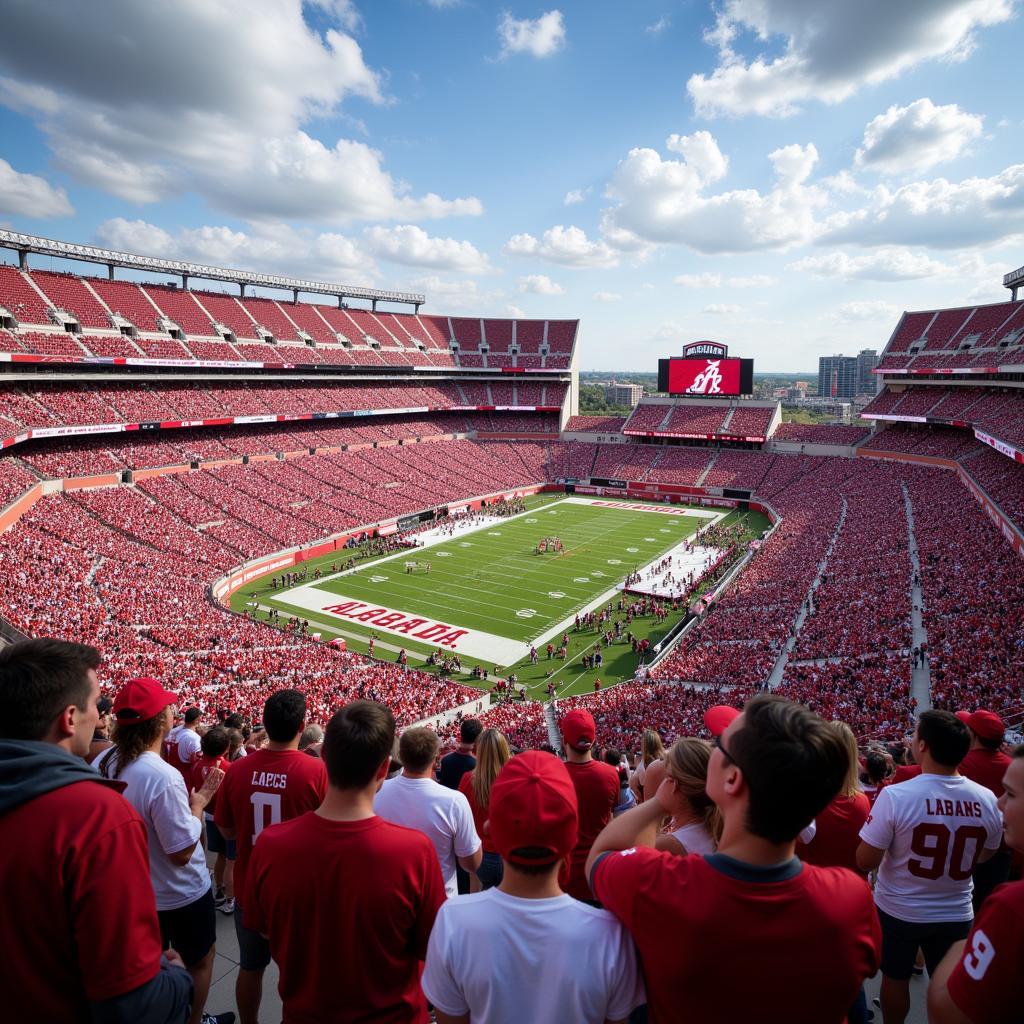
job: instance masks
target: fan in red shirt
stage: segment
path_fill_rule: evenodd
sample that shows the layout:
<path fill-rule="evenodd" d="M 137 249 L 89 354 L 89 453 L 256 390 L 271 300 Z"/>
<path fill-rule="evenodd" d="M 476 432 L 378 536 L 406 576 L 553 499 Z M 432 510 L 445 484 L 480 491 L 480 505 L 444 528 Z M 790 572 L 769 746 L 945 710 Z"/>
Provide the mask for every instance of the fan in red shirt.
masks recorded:
<path fill-rule="evenodd" d="M 998 798 L 1003 795 L 1003 778 L 1010 764 L 1010 758 L 1000 750 L 1005 734 L 1005 725 L 999 716 L 989 710 L 978 710 L 972 713 L 960 711 L 955 714 L 968 726 L 971 737 L 971 747 L 959 767 L 960 774 L 986 787 Z M 1013 857 L 1004 841 L 996 854 L 987 861 L 975 865 L 973 873 L 974 889 L 972 895 L 972 904 L 976 915 L 987 898 L 997 886 L 1008 881 Z"/>
<path fill-rule="evenodd" d="M 395 731 L 394 717 L 384 705 L 358 700 L 334 714 L 327 727 L 322 753 L 331 784 L 320 808 L 264 831 L 255 845 L 248 871 L 245 903 L 250 924 L 269 936 L 271 952 L 280 970 L 280 990 L 285 1024 L 312 1024 L 373 1021 L 382 1024 L 427 1024 L 429 1019 L 419 977 L 434 919 L 446 896 L 439 861 L 431 840 L 421 832 L 390 823 L 375 815 L 372 802 L 388 772 Z"/>
<path fill-rule="evenodd" d="M 982 907 L 965 942 L 956 943 L 936 970 L 928 992 L 929 1021 L 933 1024 L 998 1024 L 1019 1019 L 1024 999 L 1024 975 L 1020 970 L 1020 951 L 1024 944 L 1024 882 L 1015 882 L 998 887 Z M 1003 814 L 1005 843 L 1011 849 L 1024 853 L 1024 746 L 1017 746 L 1003 778 L 999 807 Z"/>
<path fill-rule="evenodd" d="M 568 859 L 569 868 L 567 880 L 563 887 L 570 896 L 591 903 L 595 903 L 585 872 L 585 863 L 594 839 L 611 819 L 619 800 L 619 780 L 617 771 L 609 765 L 594 759 L 591 750 L 596 738 L 596 726 L 593 716 L 585 710 L 578 709 L 569 712 L 561 721 L 560 726 L 565 747 L 566 765 L 577 795 L 579 823 L 577 843 Z"/>
<path fill-rule="evenodd" d="M 657 1024 L 686 1020 L 741 1020 L 783 1019 L 801 1024 L 839 1024 L 845 1020 L 863 982 L 878 967 L 882 935 L 867 882 L 844 869 L 802 864 L 794 855 L 796 836 L 837 794 L 850 758 L 834 728 L 803 707 L 768 694 L 750 700 L 741 714 L 730 708 L 711 708 L 704 720 L 717 740 L 708 767 L 707 791 L 722 812 L 723 831 L 716 854 L 679 856 L 654 850 L 658 825 L 670 803 L 669 782 L 662 783 L 657 796 L 611 822 L 596 840 L 587 863 L 595 895 L 628 927 L 636 942 L 646 978 L 650 1019 Z M 737 965 L 742 965 L 742 983 L 737 983 Z"/>
<path fill-rule="evenodd" d="M 146 828 L 139 816 L 120 794 L 124 784 L 108 782 L 84 763 L 99 716 L 98 650 L 85 645 L 41 639 L 14 644 L 0 652 L 0 847 L 0 875 L 18 888 L 20 899 L 12 891 L 0 919 L 0 977 L 4 1018 L 13 1021 L 89 1021 L 101 1024 L 132 1020 L 166 1024 L 183 1022 L 192 998 L 192 981 L 176 953 L 161 958 L 161 935 L 150 877 Z"/>
<path fill-rule="evenodd" d="M 865 793 L 860 790 L 858 776 L 857 743 L 852 731 L 845 723 L 834 720 L 831 724 L 842 740 L 850 758 L 847 774 L 837 795 L 815 818 L 816 831 L 812 840 L 807 844 L 798 841 L 796 853 L 804 862 L 824 867 L 844 867 L 857 873 L 856 852 L 860 842 L 859 833 L 870 812 L 870 802 Z"/>
<path fill-rule="evenodd" d="M 264 972 L 271 958 L 270 947 L 258 931 L 250 926 L 243 912 L 247 870 L 254 843 L 265 828 L 292 819 L 319 806 L 327 791 L 327 777 L 323 761 L 300 752 L 297 747 L 305 724 L 306 702 L 303 694 L 295 690 L 279 690 L 268 698 L 264 707 L 263 722 L 269 741 L 267 746 L 233 763 L 222 783 L 218 795 L 215 823 L 226 840 L 236 840 L 237 856 L 234 872 L 234 887 L 236 895 L 235 923 L 239 944 L 239 972 L 236 984 L 236 999 L 242 1024 L 257 1024 Z"/>
<path fill-rule="evenodd" d="M 234 864 L 236 857 L 236 845 L 234 839 L 229 843 L 222 835 L 214 820 L 217 795 L 215 792 L 206 808 L 204 815 L 207 851 L 216 855 L 213 872 L 215 907 L 227 914 L 233 914 L 235 906 L 234 893 Z M 218 769 L 226 773 L 231 764 L 227 756 L 230 749 L 230 735 L 224 726 L 214 726 L 201 737 L 201 756 L 190 765 L 189 787 L 195 790 L 201 789 L 211 769 Z"/>

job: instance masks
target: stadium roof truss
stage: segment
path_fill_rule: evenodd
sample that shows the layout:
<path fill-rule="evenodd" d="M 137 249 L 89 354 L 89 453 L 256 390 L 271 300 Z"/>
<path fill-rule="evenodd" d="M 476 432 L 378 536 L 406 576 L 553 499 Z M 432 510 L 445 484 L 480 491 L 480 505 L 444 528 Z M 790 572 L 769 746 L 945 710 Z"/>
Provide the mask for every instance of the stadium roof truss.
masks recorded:
<path fill-rule="evenodd" d="M 18 251 L 22 269 L 27 269 L 27 256 L 32 253 L 107 265 L 109 276 L 113 280 L 115 267 L 181 276 L 185 289 L 190 278 L 225 282 L 238 284 L 244 297 L 246 285 L 293 291 L 296 300 L 299 292 L 328 295 L 338 298 L 339 304 L 346 298 L 370 300 L 375 311 L 377 302 L 384 301 L 415 306 L 416 312 L 426 299 L 424 294 L 381 290 L 273 275 L 234 270 L 182 261 L 148 257 L 90 246 L 64 242 L 8 230 L 0 230 L 0 246 Z"/>

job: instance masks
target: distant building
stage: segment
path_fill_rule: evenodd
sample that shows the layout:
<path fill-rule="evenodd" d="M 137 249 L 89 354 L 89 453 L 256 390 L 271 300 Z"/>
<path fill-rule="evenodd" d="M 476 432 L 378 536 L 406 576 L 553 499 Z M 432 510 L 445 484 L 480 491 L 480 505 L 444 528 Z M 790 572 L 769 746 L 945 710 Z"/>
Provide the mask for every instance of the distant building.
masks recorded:
<path fill-rule="evenodd" d="M 877 364 L 878 359 L 877 352 L 873 350 L 863 350 L 856 356 L 835 355 L 819 358 L 818 396 L 827 399 L 850 399 L 860 393 L 872 393 L 876 390 L 874 376 L 871 371 Z"/>
<path fill-rule="evenodd" d="M 612 381 L 604 387 L 605 401 L 610 405 L 624 407 L 634 407 L 639 403 L 644 394 L 642 385 Z"/>

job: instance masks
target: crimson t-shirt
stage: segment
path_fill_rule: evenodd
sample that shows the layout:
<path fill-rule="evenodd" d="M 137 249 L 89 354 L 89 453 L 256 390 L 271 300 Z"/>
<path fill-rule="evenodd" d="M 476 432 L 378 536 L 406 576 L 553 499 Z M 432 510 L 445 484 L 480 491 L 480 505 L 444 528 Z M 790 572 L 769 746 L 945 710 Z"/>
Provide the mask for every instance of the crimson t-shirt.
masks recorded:
<path fill-rule="evenodd" d="M 489 815 L 489 807 L 480 808 L 477 803 L 472 783 L 476 768 L 463 774 L 458 785 L 458 791 L 465 795 L 470 806 L 476 831 L 481 841 L 483 852 L 488 853 L 496 853 L 497 851 L 490 838 L 488 830 L 484 827 Z"/>
<path fill-rule="evenodd" d="M 797 843 L 797 854 L 804 862 L 823 867 L 844 867 L 859 873 L 855 855 L 860 842 L 859 833 L 870 813 L 870 801 L 865 793 L 857 793 L 852 797 L 836 796 L 815 819 L 816 833 L 810 844 Z"/>
<path fill-rule="evenodd" d="M 563 885 L 564 890 L 575 898 L 583 900 L 594 900 L 585 872 L 585 862 L 598 835 L 611 819 L 619 800 L 620 786 L 618 773 L 611 765 L 593 760 L 582 763 L 565 762 L 565 766 L 576 790 L 578 805 L 578 842 L 569 857 L 569 869 L 567 881 Z"/>
<path fill-rule="evenodd" d="M 821 868 L 794 860 L 776 868 L 756 868 L 720 854 L 681 857 L 647 848 L 635 848 L 603 856 L 593 869 L 594 894 L 633 934 L 646 980 L 651 1021 L 657 1024 L 679 1021 L 750 1021 L 763 1019 L 766 1007 L 786 1007 L 785 1019 L 796 1024 L 838 1024 L 844 1022 L 865 978 L 873 974 L 880 963 L 881 931 L 870 889 L 863 879 L 842 868 Z"/>
<path fill-rule="evenodd" d="M 916 764 L 898 766 L 895 770 L 893 776 L 889 782 L 890 785 L 896 785 L 917 777 L 921 774 L 922 770 L 921 766 Z"/>
<path fill-rule="evenodd" d="M 995 794 L 997 798 L 1002 796 L 1004 792 L 1002 781 L 1011 759 L 999 751 L 992 751 L 981 748 L 970 749 L 960 764 L 958 770 L 960 774 L 985 787 Z"/>
<path fill-rule="evenodd" d="M 149 868 L 146 827 L 135 810 L 112 785 L 84 780 L 34 798 L 0 816 L 0 875 L 12 889 L 0 915 L 0 983 L 3 989 L 3 1017 L 12 1021 L 91 1021 L 88 1005 L 130 992 L 153 979 L 159 971 L 162 944 Z"/>
<path fill-rule="evenodd" d="M 976 1024 L 1000 1024 L 1019 1019 L 1024 1001 L 1024 977 L 1020 969 L 1020 953 L 1024 940 L 1024 881 L 1000 886 L 990 895 L 981 908 L 966 942 L 960 960 L 948 978 L 948 991 L 953 1003 Z"/>
<path fill-rule="evenodd" d="M 324 762 L 296 750 L 260 750 L 232 763 L 219 789 L 214 820 L 218 827 L 235 829 L 237 856 L 234 871 L 234 889 L 237 894 L 245 893 L 245 875 L 255 840 L 266 827 L 289 820 L 318 807 L 327 793 L 327 777 Z"/>
<path fill-rule="evenodd" d="M 226 773 L 230 767 L 231 763 L 224 756 L 210 757 L 201 754 L 200 757 L 189 766 L 186 784 L 190 790 L 199 790 L 204 783 L 211 769 L 218 768 Z M 206 807 L 206 813 L 212 816 L 215 814 L 217 795 L 216 791 Z"/>
<path fill-rule="evenodd" d="M 446 894 L 434 845 L 423 833 L 375 817 L 353 822 L 338 822 L 311 812 L 263 831 L 251 855 L 244 906 L 248 925 L 269 936 L 272 957 L 279 967 L 284 1024 L 337 1024 L 372 1020 L 381 1024 L 426 1024 L 429 1018 L 419 979 L 433 922 Z"/>

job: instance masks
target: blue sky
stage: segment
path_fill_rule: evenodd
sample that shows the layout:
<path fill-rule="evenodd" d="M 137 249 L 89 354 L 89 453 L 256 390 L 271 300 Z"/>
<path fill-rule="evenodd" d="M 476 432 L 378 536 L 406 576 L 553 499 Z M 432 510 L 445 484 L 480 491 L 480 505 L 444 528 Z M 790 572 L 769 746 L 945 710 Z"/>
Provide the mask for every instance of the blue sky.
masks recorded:
<path fill-rule="evenodd" d="M 234 267 L 426 292 L 428 312 L 580 318 L 582 368 L 647 371 L 690 339 L 713 338 L 756 360 L 757 370 L 810 371 L 819 355 L 883 346 L 902 309 L 1003 300 L 1000 275 L 1024 262 L 1024 172 L 1021 116 L 1011 84 L 1022 51 L 1019 0 L 653 0 L 494 4 L 473 0 L 185 0 L 170 5 L 111 0 L 91 6 L 88 23 L 73 0 L 5 0 L 0 49 L 0 224 L 46 236 Z"/>

